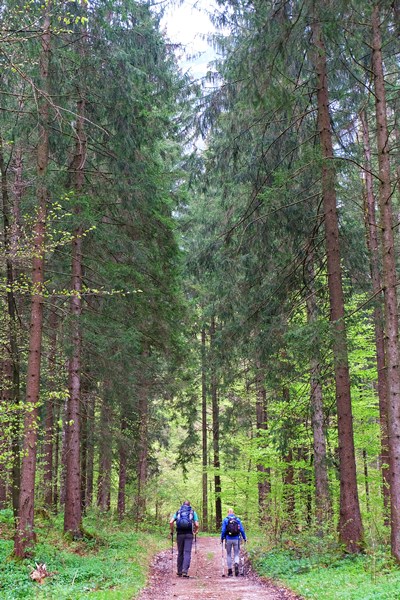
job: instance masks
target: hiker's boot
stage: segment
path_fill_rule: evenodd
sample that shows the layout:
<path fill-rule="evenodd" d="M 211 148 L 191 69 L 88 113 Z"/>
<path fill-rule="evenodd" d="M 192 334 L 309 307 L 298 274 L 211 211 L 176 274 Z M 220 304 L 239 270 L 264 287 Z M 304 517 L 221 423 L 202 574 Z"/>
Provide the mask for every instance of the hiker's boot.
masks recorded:
<path fill-rule="evenodd" d="M 184 571 L 182 573 L 182 577 L 187 578 L 189 577 L 188 573 Z"/>
<path fill-rule="evenodd" d="M 239 567 L 237 563 L 235 563 L 235 576 L 238 576 L 239 574 Z"/>
<path fill-rule="evenodd" d="M 228 569 L 228 577 L 232 577 L 233 575 L 232 569 L 230 569 L 232 568 Z"/>

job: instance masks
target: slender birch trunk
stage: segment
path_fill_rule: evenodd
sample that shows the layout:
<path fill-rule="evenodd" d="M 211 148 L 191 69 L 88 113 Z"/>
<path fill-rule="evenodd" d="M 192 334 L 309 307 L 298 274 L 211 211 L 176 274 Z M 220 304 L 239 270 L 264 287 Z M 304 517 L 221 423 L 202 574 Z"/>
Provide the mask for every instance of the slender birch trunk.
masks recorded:
<path fill-rule="evenodd" d="M 330 310 L 330 319 L 332 324 L 337 413 L 340 473 L 340 511 L 338 527 L 340 540 L 350 552 L 359 552 L 363 544 L 363 531 L 357 485 L 352 412 L 348 358 L 347 339 L 344 318 L 344 302 L 340 253 L 338 219 L 336 203 L 335 176 L 333 161 L 333 149 L 329 107 L 326 54 L 321 26 L 317 16 L 312 26 L 313 34 L 315 70 L 317 78 L 317 121 L 323 161 L 322 172 L 322 189 L 324 216 Z"/>

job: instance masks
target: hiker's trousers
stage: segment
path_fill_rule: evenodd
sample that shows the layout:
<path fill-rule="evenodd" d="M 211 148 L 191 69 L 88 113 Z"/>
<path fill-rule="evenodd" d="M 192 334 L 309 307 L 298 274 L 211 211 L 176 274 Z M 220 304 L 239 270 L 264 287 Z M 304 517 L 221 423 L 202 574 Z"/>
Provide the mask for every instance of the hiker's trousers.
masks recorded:
<path fill-rule="evenodd" d="M 239 560 L 240 538 L 226 538 L 226 545 L 227 561 L 227 565 L 228 569 L 232 569 L 232 548 L 234 553 L 234 562 L 239 565 Z"/>
<path fill-rule="evenodd" d="M 187 573 L 189 569 L 191 560 L 191 554 L 193 539 L 193 533 L 177 533 L 177 543 L 178 549 L 177 566 L 177 570 L 178 574 Z"/>

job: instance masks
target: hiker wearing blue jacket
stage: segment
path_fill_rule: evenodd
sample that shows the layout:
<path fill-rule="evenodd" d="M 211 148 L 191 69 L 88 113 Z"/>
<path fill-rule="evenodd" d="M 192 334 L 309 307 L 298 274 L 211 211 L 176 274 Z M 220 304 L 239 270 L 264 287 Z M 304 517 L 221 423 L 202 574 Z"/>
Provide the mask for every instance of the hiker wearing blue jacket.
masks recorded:
<path fill-rule="evenodd" d="M 235 576 L 238 576 L 239 572 L 239 561 L 240 539 L 241 536 L 246 543 L 247 540 L 244 528 L 239 518 L 235 516 L 233 509 L 229 507 L 227 515 L 223 521 L 221 529 L 221 545 L 225 539 L 225 544 L 227 556 L 228 577 L 233 575 L 232 568 L 232 548 L 234 552 L 234 564 Z"/>
<path fill-rule="evenodd" d="M 191 506 L 189 501 L 185 501 L 176 513 L 172 517 L 170 521 L 170 527 L 172 539 L 173 540 L 174 523 L 176 523 L 178 553 L 177 560 L 177 575 L 180 577 L 188 577 L 188 571 L 190 566 L 193 536 L 196 535 L 199 529 L 199 522 L 197 514 Z"/>

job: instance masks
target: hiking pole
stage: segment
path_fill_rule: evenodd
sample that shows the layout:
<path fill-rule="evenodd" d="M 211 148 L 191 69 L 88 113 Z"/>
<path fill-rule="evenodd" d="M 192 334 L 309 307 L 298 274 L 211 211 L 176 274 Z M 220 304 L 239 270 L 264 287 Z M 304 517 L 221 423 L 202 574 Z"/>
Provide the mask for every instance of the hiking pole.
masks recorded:
<path fill-rule="evenodd" d="M 240 555 L 241 571 L 240 575 L 243 576 L 244 576 L 244 569 L 245 561 L 244 552 L 242 551 Z M 245 546 L 247 540 L 245 540 L 244 543 Z"/>
<path fill-rule="evenodd" d="M 222 577 L 225 577 L 225 565 L 224 554 L 223 539 L 221 542 L 221 561 L 222 573 Z"/>
<path fill-rule="evenodd" d="M 194 534 L 195 547 L 196 565 L 196 578 L 198 575 L 198 564 L 197 547 L 197 534 Z"/>
<path fill-rule="evenodd" d="M 174 563 L 173 550 L 174 546 L 173 535 L 173 531 L 170 532 L 171 538 L 171 555 L 172 575 L 174 572 Z"/>

